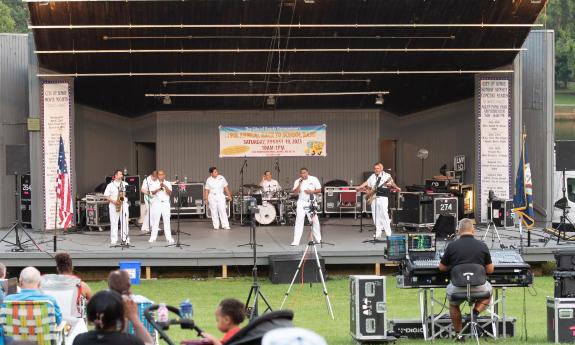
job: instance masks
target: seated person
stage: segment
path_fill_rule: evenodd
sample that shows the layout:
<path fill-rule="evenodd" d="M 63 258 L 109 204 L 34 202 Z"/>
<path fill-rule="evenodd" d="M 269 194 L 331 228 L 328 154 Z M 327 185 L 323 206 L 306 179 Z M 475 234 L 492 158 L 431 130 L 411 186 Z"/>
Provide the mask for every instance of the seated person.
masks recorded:
<path fill-rule="evenodd" d="M 74 269 L 70 255 L 67 253 L 58 253 L 55 257 L 56 265 L 58 274 L 72 277 L 80 279 L 74 273 Z M 92 296 L 92 292 L 89 286 L 85 282 L 81 281 L 80 284 L 78 293 L 82 296 L 88 301 Z"/>
<path fill-rule="evenodd" d="M 73 340 L 73 345 L 149 345 L 154 344 L 154 340 L 140 321 L 137 306 L 126 296 L 122 296 L 114 291 L 100 291 L 93 296 L 88 303 L 87 308 L 87 315 L 88 321 L 94 325 L 94 329 L 86 333 L 80 334 Z M 122 331 L 125 329 L 125 321 L 124 317 L 131 321 L 135 330 L 135 335 L 126 334 Z"/>
<path fill-rule="evenodd" d="M 26 267 L 20 272 L 19 283 L 22 290 L 18 293 L 9 295 L 5 297 L 4 302 L 11 301 L 49 301 L 54 307 L 55 311 L 56 323 L 60 324 L 62 320 L 62 316 L 61 311 L 54 297 L 43 294 L 40 290 L 41 273 L 34 267 Z"/>
<path fill-rule="evenodd" d="M 131 289 L 130 277 L 128 272 L 124 270 L 116 270 L 109 273 L 108 279 L 108 288 L 113 291 L 115 291 L 122 295 L 126 295 L 128 296 L 132 294 Z"/>
<path fill-rule="evenodd" d="M 5 280 L 6 278 L 6 266 L 2 263 L 0 263 L 0 280 Z M 4 291 L 4 287 L 1 283 L 0 285 L 0 302 L 1 304 L 3 300 L 5 295 L 6 295 L 6 291 Z"/>
<path fill-rule="evenodd" d="M 490 252 L 485 243 L 475 239 L 475 229 L 470 219 L 463 218 L 459 223 L 458 231 L 459 239 L 453 242 L 449 243 L 441 259 L 439 266 L 440 271 L 447 272 L 452 268 L 460 264 L 479 264 L 485 267 L 486 274 L 491 274 L 494 270 L 494 266 L 492 262 Z M 455 301 L 451 299 L 451 294 L 459 292 L 466 292 L 466 287 L 455 287 L 450 282 L 446 290 L 447 297 L 450 305 L 450 314 L 457 337 L 456 341 L 465 341 L 460 333 L 462 328 L 462 317 L 459 305 L 464 301 Z M 486 309 L 490 302 L 490 297 L 477 302 L 472 311 L 475 318 L 484 310 Z M 491 292 L 492 288 L 490 283 L 487 280 L 484 285 L 480 286 L 471 287 L 472 292 L 488 291 Z"/>
<path fill-rule="evenodd" d="M 215 312 L 217 327 L 220 332 L 224 333 L 224 336 L 220 341 L 214 336 L 208 333 L 204 332 L 201 335 L 215 345 L 220 345 L 224 344 L 234 335 L 240 330 L 239 325 L 244 321 L 246 310 L 243 303 L 235 299 L 224 299 L 220 303 Z"/>

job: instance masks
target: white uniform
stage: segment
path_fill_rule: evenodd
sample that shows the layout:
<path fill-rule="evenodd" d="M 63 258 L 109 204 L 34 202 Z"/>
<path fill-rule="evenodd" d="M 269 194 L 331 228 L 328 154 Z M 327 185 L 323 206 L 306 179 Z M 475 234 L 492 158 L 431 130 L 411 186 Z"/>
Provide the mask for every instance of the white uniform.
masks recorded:
<path fill-rule="evenodd" d="M 208 206 L 209 206 L 214 229 L 218 229 L 220 226 L 220 222 L 223 229 L 228 229 L 230 228 L 227 215 L 227 201 L 224 192 L 224 188 L 228 186 L 226 179 L 222 175 L 218 175 L 215 179 L 211 176 L 207 178 L 205 185 L 205 189 L 208 190 Z"/>
<path fill-rule="evenodd" d="M 120 212 L 116 212 L 116 205 L 113 203 L 109 203 L 110 230 L 111 242 L 112 246 L 116 244 L 118 240 L 118 227 L 120 222 L 121 228 L 121 238 L 122 242 L 129 243 L 129 206 L 127 197 L 124 197 L 124 201 L 121 208 Z M 125 192 L 127 184 L 126 182 L 120 182 L 112 181 L 107 186 L 104 193 L 105 196 L 110 198 L 113 200 L 117 200 L 121 188 Z M 122 213 L 123 217 L 119 217 Z"/>
<path fill-rule="evenodd" d="M 152 230 L 149 242 L 154 242 L 156 240 L 159 229 L 160 219 L 163 219 L 164 233 L 167 241 L 170 243 L 174 242 L 171 234 L 170 211 L 170 195 L 164 190 L 159 190 L 153 197 L 151 204 L 151 212 Z M 160 188 L 161 182 L 157 180 L 155 181 L 150 181 L 149 186 L 150 191 L 154 191 Z M 166 180 L 163 182 L 165 189 L 172 191 L 172 184 Z"/>
<path fill-rule="evenodd" d="M 154 181 L 150 175 L 142 182 L 141 190 L 144 194 L 144 203 L 142 209 L 143 211 L 141 216 L 142 222 L 141 232 L 146 232 L 150 231 L 152 222 L 151 219 L 151 213 L 150 209 L 151 203 L 153 196 L 149 194 L 149 185 Z"/>
<path fill-rule="evenodd" d="M 281 187 L 278 181 L 274 179 L 270 180 L 263 180 L 260 184 L 264 193 L 269 191 L 274 192 L 281 190 Z"/>
<path fill-rule="evenodd" d="M 391 234 L 390 220 L 388 212 L 388 197 L 382 196 L 376 196 L 375 200 L 371 205 L 373 221 L 376 228 L 376 232 L 375 237 L 379 238 L 382 234 L 382 230 L 385 230 L 386 236 L 390 236 Z M 367 181 L 367 185 L 371 188 L 375 187 L 377 182 L 378 187 L 383 186 L 391 177 L 391 175 L 385 172 L 381 172 L 379 175 L 373 174 L 369 177 Z"/>
<path fill-rule="evenodd" d="M 298 245 L 302 236 L 305 218 L 306 214 L 312 225 L 313 236 L 317 242 L 321 242 L 320 224 L 317 214 L 313 216 L 308 213 L 309 209 L 305 209 L 310 206 L 310 194 L 305 193 L 305 190 L 312 190 L 321 189 L 321 185 L 318 179 L 313 176 L 308 176 L 308 178 L 302 181 L 296 208 L 296 218 L 294 230 L 294 237 L 292 245 Z M 298 179 L 294 182 L 293 189 L 294 190 L 299 186 L 300 179 Z M 317 194 L 314 194 L 314 201 L 317 207 Z"/>

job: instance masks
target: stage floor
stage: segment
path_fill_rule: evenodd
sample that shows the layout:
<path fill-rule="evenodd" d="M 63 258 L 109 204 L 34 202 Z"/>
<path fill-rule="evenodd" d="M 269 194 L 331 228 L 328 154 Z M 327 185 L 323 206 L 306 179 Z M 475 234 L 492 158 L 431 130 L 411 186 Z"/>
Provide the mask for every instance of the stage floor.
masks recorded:
<path fill-rule="evenodd" d="M 232 230 L 212 230 L 210 219 L 183 219 L 181 223 L 181 243 L 188 245 L 181 248 L 166 247 L 167 243 L 161 233 L 156 243 L 148 243 L 149 234 L 144 234 L 135 226 L 130 227 L 131 244 L 135 247 L 126 249 L 110 248 L 109 231 L 73 232 L 57 236 L 57 250 L 69 252 L 72 256 L 76 267 L 117 267 L 119 260 L 140 260 L 143 266 L 200 266 L 249 265 L 253 263 L 251 246 L 238 246 L 249 241 L 249 226 L 232 225 Z M 390 263 L 384 257 L 385 243 L 362 243 L 373 235 L 370 218 L 363 218 L 364 228 L 360 233 L 360 219 L 333 217 L 322 219 L 323 240 L 336 245 L 318 246 L 318 251 L 327 264 L 361 264 Z M 30 230 L 29 233 L 44 252 L 38 250 L 30 243 L 26 243 L 26 252 L 11 252 L 13 247 L 5 243 L 0 243 L 0 262 L 12 267 L 20 267 L 30 265 L 45 267 L 54 265 L 52 258 L 54 237 L 53 233 Z M 301 254 L 306 245 L 303 237 L 300 246 L 294 247 L 290 246 L 293 234 L 293 226 L 257 226 L 257 243 L 263 245 L 257 248 L 258 265 L 268 265 L 268 256 L 283 254 Z M 533 229 L 531 247 L 527 247 L 527 235 L 523 240 L 525 260 L 529 262 L 554 261 L 553 251 L 559 248 L 575 247 L 572 243 L 558 245 L 552 240 L 546 247 L 540 240 L 547 236 L 541 229 Z M 498 229 L 504 245 L 520 248 L 520 237 L 517 230 Z M 484 228 L 478 227 L 477 237 L 481 237 L 485 232 Z M 175 237 L 176 221 L 172 220 L 172 230 Z M 486 240 L 489 247 L 492 243 L 490 233 Z M 310 227 L 306 226 L 304 237 L 308 235 Z M 11 233 L 6 240 L 14 241 L 14 237 Z M 0 230 L 0 236 L 4 236 L 7 230 Z M 442 247 L 444 243 L 438 243 L 438 248 Z M 495 239 L 495 248 L 499 244 Z"/>

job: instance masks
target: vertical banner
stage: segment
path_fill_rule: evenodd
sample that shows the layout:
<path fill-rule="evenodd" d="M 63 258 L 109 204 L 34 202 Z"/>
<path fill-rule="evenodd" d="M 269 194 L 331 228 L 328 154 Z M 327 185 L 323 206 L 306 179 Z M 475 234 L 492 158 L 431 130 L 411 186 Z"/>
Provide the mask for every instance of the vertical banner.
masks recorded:
<path fill-rule="evenodd" d="M 511 78 L 502 77 L 483 77 L 476 78 L 475 94 L 476 98 L 476 135 L 478 151 L 477 155 L 478 159 L 476 179 L 478 186 L 476 214 L 476 218 L 484 223 L 488 221 L 488 197 L 491 190 L 498 199 L 510 199 L 512 184 L 511 177 L 512 172 L 511 135 L 511 115 L 512 111 L 511 86 Z"/>
<path fill-rule="evenodd" d="M 41 113 L 43 156 L 44 203 L 44 229 L 48 230 L 53 229 L 67 228 L 73 225 L 73 209 L 72 180 L 73 174 L 71 160 L 72 127 L 71 112 L 72 97 L 70 83 L 66 81 L 43 81 L 41 91 Z"/>
<path fill-rule="evenodd" d="M 326 150 L 326 124 L 313 126 L 274 126 L 266 127 L 246 126 L 242 127 L 222 126 L 219 127 L 220 146 L 220 157 L 257 157 L 280 156 L 295 156 L 324 157 L 327 155 Z"/>

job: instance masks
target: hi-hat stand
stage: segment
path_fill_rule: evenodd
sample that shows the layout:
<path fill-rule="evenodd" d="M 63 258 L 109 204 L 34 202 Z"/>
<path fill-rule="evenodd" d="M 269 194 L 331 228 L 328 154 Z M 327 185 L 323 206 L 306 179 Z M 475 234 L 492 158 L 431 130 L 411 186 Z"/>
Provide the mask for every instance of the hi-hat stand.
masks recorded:
<path fill-rule="evenodd" d="M 489 200 L 489 211 L 488 220 L 489 220 L 487 228 L 482 238 L 482 240 L 484 243 L 487 236 L 491 231 L 491 238 L 492 242 L 491 247 L 492 249 L 494 246 L 495 239 L 495 235 L 497 236 L 499 245 L 501 249 L 504 249 L 505 247 L 502 242 L 500 235 L 496 226 L 493 219 L 493 199 Z"/>
<path fill-rule="evenodd" d="M 15 221 L 4 236 L 0 240 L 0 242 L 4 242 L 15 247 L 10 250 L 13 252 L 24 252 L 25 250 L 24 245 L 30 241 L 39 251 L 40 249 L 38 244 L 25 229 L 21 220 L 20 206 L 19 175 L 16 171 L 15 176 L 15 191 L 14 193 L 15 197 L 14 201 L 15 205 Z M 7 237 L 14 232 L 15 238 L 14 242 L 7 241 Z M 22 241 L 23 237 L 28 238 Z M 57 214 L 54 215 L 57 217 Z"/>
<path fill-rule="evenodd" d="M 190 245 L 182 243 L 180 240 L 180 236 L 181 232 L 180 227 L 180 216 L 181 200 L 180 187 L 176 182 L 177 193 L 177 200 L 178 200 L 176 205 L 177 219 L 176 238 L 177 238 L 175 243 L 169 244 L 165 247 L 173 247 L 171 246 L 178 248 L 183 249 L 184 245 L 189 247 Z M 177 183 L 178 182 L 177 175 L 176 176 L 176 181 Z M 173 193 L 173 188 L 172 191 Z"/>
<path fill-rule="evenodd" d="M 256 241 L 256 234 L 255 215 L 259 210 L 255 201 L 255 197 L 250 200 L 249 212 L 250 218 L 250 227 L 251 239 L 253 239 L 253 245 L 251 245 L 253 258 L 252 277 L 252 284 L 245 305 L 248 310 L 247 310 L 250 321 L 255 319 L 259 314 L 259 309 L 258 306 L 260 297 L 265 304 L 266 308 L 263 312 L 272 311 L 271 305 L 265 297 L 257 280 L 257 249 L 258 245 Z"/>
<path fill-rule="evenodd" d="M 296 278 L 300 272 L 305 259 L 310 248 L 313 248 L 313 252 L 315 257 L 315 263 L 316 263 L 319 275 L 322 285 L 323 293 L 325 297 L 329 315 L 334 319 L 333 309 L 332 308 L 322 270 L 316 245 L 319 244 L 313 241 L 313 230 L 311 230 L 310 237 L 310 241 L 308 241 L 307 245 L 289 286 L 284 296 L 284 298 L 280 307 L 280 311 L 282 309 L 290 293 Z"/>

